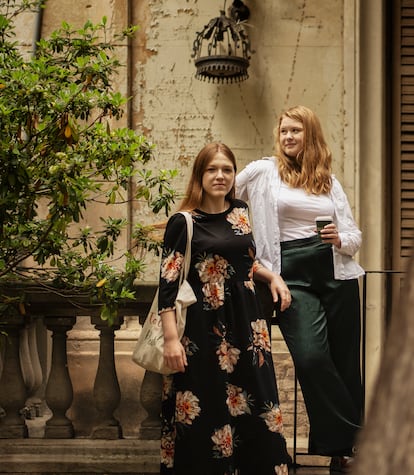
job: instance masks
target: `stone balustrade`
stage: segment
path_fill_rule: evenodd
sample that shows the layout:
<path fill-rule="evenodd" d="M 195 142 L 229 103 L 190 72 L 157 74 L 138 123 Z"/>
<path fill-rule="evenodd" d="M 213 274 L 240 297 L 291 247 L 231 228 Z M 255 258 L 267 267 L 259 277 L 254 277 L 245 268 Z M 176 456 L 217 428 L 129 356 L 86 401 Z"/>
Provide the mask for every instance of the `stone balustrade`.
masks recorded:
<path fill-rule="evenodd" d="M 70 299 L 41 289 L 25 288 L 25 314 L 3 315 L 0 319 L 1 344 L 0 371 L 0 439 L 23 439 L 31 437 L 27 420 L 42 416 L 42 408 L 46 407 L 51 415 L 45 422 L 43 438 L 48 439 L 72 439 L 78 437 L 76 426 L 82 426 L 80 419 L 93 409 L 95 416 L 90 433 L 85 435 L 92 439 L 123 439 L 123 427 L 115 415 L 122 398 L 117 372 L 114 343 L 117 334 L 126 319 L 144 320 L 156 290 L 156 284 L 141 284 L 137 290 L 137 299 L 120 306 L 118 317 L 112 326 L 99 318 L 99 306 L 89 305 L 87 296 Z M 95 330 L 94 338 L 98 343 L 97 367 L 90 399 L 83 406 L 83 410 L 69 411 L 74 401 L 72 374 L 77 372 L 68 365 L 68 335 L 78 320 L 87 321 Z M 146 439 L 159 439 L 159 423 L 161 376 L 141 371 L 140 394 L 135 394 L 146 414 L 141 423 L 136 437 Z M 16 294 L 19 290 L 13 289 L 12 294 Z"/>

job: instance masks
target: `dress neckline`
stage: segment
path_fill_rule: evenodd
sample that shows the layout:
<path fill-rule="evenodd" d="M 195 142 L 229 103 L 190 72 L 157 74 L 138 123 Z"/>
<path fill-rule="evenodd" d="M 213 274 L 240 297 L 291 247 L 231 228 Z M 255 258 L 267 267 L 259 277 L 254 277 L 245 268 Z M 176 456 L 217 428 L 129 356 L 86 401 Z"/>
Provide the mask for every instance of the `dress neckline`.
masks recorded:
<path fill-rule="evenodd" d="M 230 200 L 230 203 L 228 207 L 224 211 L 217 213 L 209 213 L 198 208 L 194 209 L 194 212 L 200 215 L 207 216 L 216 217 L 221 216 L 226 214 L 234 207 L 234 203 L 233 200 Z"/>

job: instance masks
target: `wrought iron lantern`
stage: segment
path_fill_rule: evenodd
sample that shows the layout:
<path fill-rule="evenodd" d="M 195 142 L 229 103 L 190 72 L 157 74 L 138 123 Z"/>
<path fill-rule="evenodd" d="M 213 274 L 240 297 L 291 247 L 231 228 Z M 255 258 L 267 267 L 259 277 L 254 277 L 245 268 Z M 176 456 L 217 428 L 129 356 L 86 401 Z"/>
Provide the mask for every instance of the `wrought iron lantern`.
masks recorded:
<path fill-rule="evenodd" d="M 241 82 L 248 78 L 248 70 L 251 51 L 250 42 L 242 24 L 249 16 L 249 10 L 241 0 L 234 0 L 233 4 L 230 10 L 230 17 L 225 15 L 225 2 L 224 9 L 220 11 L 220 16 L 211 20 L 204 28 L 201 32 L 197 32 L 196 39 L 194 40 L 192 57 L 195 58 L 196 74 L 196 79 L 218 82 Z"/>

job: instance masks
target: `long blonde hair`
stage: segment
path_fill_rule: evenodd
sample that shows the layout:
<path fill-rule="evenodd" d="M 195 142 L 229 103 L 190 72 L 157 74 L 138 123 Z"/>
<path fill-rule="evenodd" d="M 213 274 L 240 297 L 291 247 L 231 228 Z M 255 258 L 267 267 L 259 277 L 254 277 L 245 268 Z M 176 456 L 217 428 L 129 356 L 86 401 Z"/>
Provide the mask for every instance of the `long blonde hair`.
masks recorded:
<path fill-rule="evenodd" d="M 318 195 L 327 193 L 331 190 L 332 184 L 331 172 L 332 154 L 325 140 L 320 122 L 318 118 L 313 111 L 306 107 L 300 105 L 288 109 L 281 114 L 274 132 L 275 141 L 279 172 L 282 180 L 293 188 L 302 188 L 309 193 Z M 280 129 L 281 123 L 284 118 L 289 118 L 299 122 L 303 125 L 304 133 L 303 149 L 295 158 L 289 157 L 283 152 L 280 142 Z"/>
<path fill-rule="evenodd" d="M 203 195 L 203 191 L 202 182 L 204 173 L 212 159 L 214 158 L 217 153 L 222 153 L 232 162 L 235 174 L 237 170 L 235 157 L 230 148 L 225 144 L 217 142 L 206 144 L 199 152 L 194 162 L 191 176 L 186 190 L 185 197 L 180 205 L 179 210 L 191 211 L 201 206 Z M 229 200 L 234 199 L 235 195 L 235 183 L 224 199 Z"/>

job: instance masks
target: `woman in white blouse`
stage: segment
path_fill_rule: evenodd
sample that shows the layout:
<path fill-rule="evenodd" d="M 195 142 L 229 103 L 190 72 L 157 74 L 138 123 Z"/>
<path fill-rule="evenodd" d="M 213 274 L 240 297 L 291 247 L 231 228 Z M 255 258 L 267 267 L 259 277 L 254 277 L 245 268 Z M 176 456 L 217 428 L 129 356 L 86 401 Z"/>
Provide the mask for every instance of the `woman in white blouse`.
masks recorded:
<path fill-rule="evenodd" d="M 289 308 L 278 315 L 278 323 L 292 356 L 305 401 L 310 422 L 309 453 L 332 457 L 331 471 L 347 472 L 352 461 L 355 438 L 361 423 L 363 401 L 360 368 L 360 305 L 358 279 L 365 272 L 353 258 L 361 244 L 361 233 L 353 218 L 347 198 L 340 184 L 331 171 L 332 156 L 324 138 L 319 120 L 313 111 L 303 106 L 296 106 L 282 113 L 275 130 L 277 157 L 268 157 L 251 163 L 236 177 L 236 193 L 239 198 L 249 201 L 257 249 L 256 253 L 261 263 L 282 276 L 287 284 L 291 293 L 292 302 Z M 317 234 L 314 218 L 321 215 L 332 215 L 332 223 L 327 225 Z"/>

